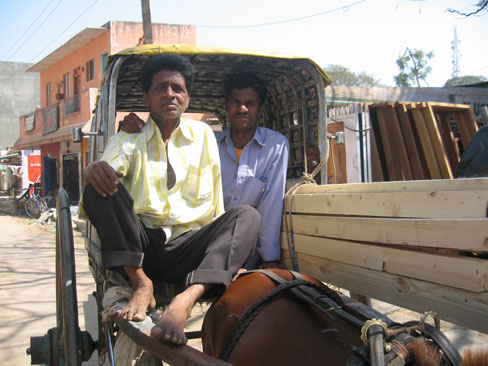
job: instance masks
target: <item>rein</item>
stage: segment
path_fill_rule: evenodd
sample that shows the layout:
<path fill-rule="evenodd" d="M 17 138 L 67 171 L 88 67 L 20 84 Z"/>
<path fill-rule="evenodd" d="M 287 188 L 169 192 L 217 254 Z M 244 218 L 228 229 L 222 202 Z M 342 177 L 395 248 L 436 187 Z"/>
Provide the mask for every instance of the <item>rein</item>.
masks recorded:
<path fill-rule="evenodd" d="M 363 322 L 350 314 L 342 310 L 342 303 L 339 298 L 337 302 L 324 288 L 319 285 L 306 280 L 298 273 L 293 271 L 288 271 L 293 275 L 294 280 L 287 280 L 279 276 L 272 272 L 264 270 L 252 270 L 240 274 L 243 276 L 253 273 L 262 273 L 279 285 L 276 288 L 246 311 L 223 350 L 220 359 L 227 361 L 231 354 L 235 346 L 247 328 L 259 313 L 271 300 L 284 291 L 288 291 L 302 301 L 310 305 L 324 315 L 336 321 L 336 316 L 344 320 L 361 329 Z"/>
<path fill-rule="evenodd" d="M 348 313 L 342 309 L 343 303 L 339 297 L 333 298 L 328 289 L 304 279 L 301 274 L 289 270 L 294 280 L 287 280 L 270 271 L 264 270 L 252 270 L 240 274 L 243 276 L 254 273 L 261 273 L 265 275 L 277 284 L 276 288 L 246 311 L 223 350 L 220 359 L 227 362 L 237 343 L 250 324 L 267 304 L 278 295 L 285 291 L 289 292 L 300 300 L 311 306 L 322 314 L 334 320 L 341 318 L 361 331 L 361 338 L 366 345 L 353 349 L 354 354 L 345 366 L 400 366 L 405 365 L 409 355 L 407 344 L 416 338 L 412 334 L 424 335 L 431 339 L 442 351 L 445 357 L 452 366 L 461 366 L 462 359 L 459 353 L 448 339 L 439 329 L 439 320 L 436 314 L 432 312 L 426 312 L 420 321 L 412 321 L 402 324 L 393 324 L 388 327 L 382 320 L 371 319 L 365 322 Z M 424 321 L 429 316 L 433 316 L 435 320 L 435 327 Z"/>

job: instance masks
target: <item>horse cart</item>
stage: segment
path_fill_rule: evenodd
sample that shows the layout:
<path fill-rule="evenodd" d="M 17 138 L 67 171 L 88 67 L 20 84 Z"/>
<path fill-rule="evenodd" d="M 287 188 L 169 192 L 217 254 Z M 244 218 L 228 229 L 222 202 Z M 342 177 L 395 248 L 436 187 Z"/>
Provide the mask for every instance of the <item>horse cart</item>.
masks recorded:
<path fill-rule="evenodd" d="M 407 291 L 409 304 L 420 298 L 420 306 L 433 305 L 426 298 L 435 281 L 418 279 L 407 273 L 394 274 L 372 268 L 369 263 L 353 268 L 352 264 L 342 260 L 342 252 L 335 249 L 342 239 L 326 237 L 331 220 L 336 220 L 336 229 L 331 231 L 339 236 L 350 231 L 346 229 L 338 234 L 340 217 L 345 216 L 349 207 L 353 216 L 367 216 L 367 207 L 361 212 L 361 199 L 354 201 L 357 206 L 338 206 L 333 199 L 361 194 L 366 202 L 372 203 L 367 193 L 368 183 L 354 185 L 350 193 L 346 185 L 332 185 L 329 192 L 326 187 L 328 171 L 325 167 L 329 153 L 329 142 L 334 136 L 327 137 L 326 101 L 325 88 L 331 82 L 324 70 L 309 59 L 245 51 L 177 45 L 145 45 L 123 51 L 111 57 L 105 73 L 91 127 L 89 147 L 89 162 L 99 158 L 109 137 L 116 132 L 118 123 L 127 112 L 148 113 L 143 101 L 139 72 L 144 61 L 151 55 L 159 53 L 177 53 L 189 58 L 195 69 L 195 78 L 188 112 L 213 115 L 206 122 L 226 128 L 226 115 L 224 111 L 224 81 L 235 71 L 246 71 L 254 73 L 266 83 L 268 93 L 264 112 L 260 125 L 282 132 L 290 141 L 290 157 L 287 177 L 292 187 L 286 196 L 282 244 L 284 263 L 291 269 L 300 269 L 310 273 L 322 281 L 350 289 L 357 293 L 381 299 L 381 292 L 377 288 L 383 277 L 388 285 L 393 281 L 403 286 L 398 297 L 391 296 L 384 299 L 402 306 L 403 301 L 401 291 Z M 102 266 L 99 240 L 95 229 L 88 224 L 85 234 L 85 246 L 96 288 L 94 294 L 97 300 L 99 325 L 98 340 L 94 341 L 88 332 L 79 330 L 78 322 L 75 264 L 69 202 L 66 192 L 60 189 L 57 202 L 56 259 L 57 327 L 50 329 L 44 337 L 32 337 L 30 350 L 32 364 L 63 365 L 79 365 L 90 358 L 94 351 L 105 354 L 110 363 L 114 363 L 113 348 L 116 338 L 123 334 L 164 362 L 173 365 L 228 365 L 229 363 L 201 352 L 189 346 L 178 346 L 152 339 L 148 334 L 156 315 L 152 314 L 143 322 L 109 321 L 102 319 L 103 299 L 109 274 Z M 327 309 L 331 308 L 339 318 L 347 318 L 354 323 L 359 333 L 365 322 L 374 318 L 379 321 L 370 325 L 363 338 L 368 339 L 368 332 L 392 323 L 387 317 L 350 298 L 324 300 L 323 294 L 312 291 L 312 297 L 305 295 L 310 303 L 325 302 Z M 477 314 L 469 316 L 473 324 L 487 313 L 486 293 L 479 285 L 450 291 L 441 301 L 454 313 L 462 307 Z M 454 182 L 454 190 L 464 192 L 462 196 L 468 203 L 483 200 L 486 209 L 488 183 L 481 178 L 466 183 Z M 485 242 L 481 244 L 466 244 L 464 252 L 477 253 L 464 259 L 484 261 L 487 233 L 485 228 L 481 236 L 485 235 Z M 410 194 L 431 193 L 445 197 L 435 189 L 450 183 L 422 181 Z M 155 284 L 158 303 L 164 304 L 174 289 L 170 284 Z M 476 262 L 476 276 L 488 289 L 488 271 L 485 262 Z M 388 182 L 382 192 L 408 194 L 398 182 Z M 362 244 L 379 243 L 381 238 L 365 239 L 348 237 L 343 239 L 355 240 L 354 252 Z M 446 350 L 453 364 L 459 364 L 459 354 Z M 427 225 L 424 218 L 422 223 L 408 222 L 416 233 L 420 224 Z M 393 242 L 380 246 L 385 250 L 396 250 Z M 324 208 L 313 204 L 314 197 L 324 201 Z M 74 134 L 74 139 L 79 141 L 84 135 L 78 129 Z M 291 287 L 301 287 L 303 278 L 293 277 L 297 284 Z M 380 237 L 385 231 L 383 224 L 376 229 Z M 303 190 L 299 181 L 313 182 Z M 478 217 L 475 228 L 481 228 L 484 221 Z M 187 338 L 199 337 L 201 332 L 192 332 Z M 369 226 L 368 237 L 375 237 L 372 233 L 375 229 Z M 412 211 L 406 197 L 403 202 Z M 395 206 L 398 218 L 402 210 Z M 362 252 L 358 251 L 358 261 L 362 260 Z M 469 230 L 470 226 L 462 226 L 460 230 Z M 442 336 L 434 335 L 439 341 L 443 342 Z M 434 334 L 433 326 L 425 325 Z M 376 364 L 385 364 L 382 357 Z M 377 339 L 372 347 L 379 347 Z M 367 222 L 359 222 L 366 228 Z M 432 250 L 424 255 L 433 255 Z M 414 284 L 417 290 L 410 291 Z"/>

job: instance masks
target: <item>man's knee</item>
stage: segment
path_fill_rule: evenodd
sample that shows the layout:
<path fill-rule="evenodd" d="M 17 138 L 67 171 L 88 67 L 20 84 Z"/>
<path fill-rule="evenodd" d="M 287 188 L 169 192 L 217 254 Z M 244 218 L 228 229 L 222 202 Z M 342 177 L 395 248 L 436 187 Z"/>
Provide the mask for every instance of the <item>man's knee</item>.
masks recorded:
<path fill-rule="evenodd" d="M 238 219 L 237 223 L 241 226 L 241 230 L 245 230 L 249 237 L 250 238 L 254 236 L 258 237 L 261 227 L 261 217 L 259 212 L 255 208 L 251 206 L 246 204 L 241 204 L 243 205 L 238 205 L 231 209 L 234 213 Z"/>
<path fill-rule="evenodd" d="M 83 192 L 83 201 L 84 205 L 87 205 L 87 203 L 100 200 L 102 199 L 102 196 L 97 192 L 95 190 L 92 186 L 91 184 L 87 184 Z"/>
<path fill-rule="evenodd" d="M 257 228 L 257 231 L 259 231 L 261 224 L 261 217 L 259 212 L 255 208 L 251 206 L 246 204 L 236 206 L 240 209 L 240 215 L 244 218 L 247 223 L 248 221 L 250 226 L 251 224 L 252 226 Z"/>

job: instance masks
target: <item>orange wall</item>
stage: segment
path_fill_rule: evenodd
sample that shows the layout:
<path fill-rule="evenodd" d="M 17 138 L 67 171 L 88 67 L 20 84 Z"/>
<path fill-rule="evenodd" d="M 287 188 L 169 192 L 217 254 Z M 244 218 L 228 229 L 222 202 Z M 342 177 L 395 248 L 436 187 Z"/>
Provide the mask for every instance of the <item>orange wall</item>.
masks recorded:
<path fill-rule="evenodd" d="M 98 88 L 102 77 L 101 70 L 101 55 L 104 53 L 110 54 L 110 30 L 107 31 L 59 61 L 55 64 L 40 73 L 41 93 L 41 108 L 46 107 L 46 83 L 51 81 L 51 94 L 52 92 L 51 104 L 57 102 L 54 97 L 57 92 L 56 83 L 63 80 L 64 74 L 70 72 L 70 95 L 73 96 L 73 82 L 74 84 L 73 70 L 79 66 L 81 69 L 81 79 L 80 92 L 86 91 L 90 88 Z M 86 80 L 86 63 L 94 58 L 95 66 L 95 74 L 93 79 L 89 81 Z M 64 94 L 64 85 L 60 91 Z"/>
<path fill-rule="evenodd" d="M 197 31 L 196 26 L 188 25 L 156 24 L 152 24 L 153 39 L 153 43 L 156 44 L 160 43 L 165 44 L 185 44 L 196 45 L 197 37 Z M 112 39 L 111 44 L 111 50 L 112 54 L 116 53 L 127 48 L 133 47 L 137 45 L 139 40 L 143 35 L 143 27 L 142 23 L 134 22 L 127 22 L 112 21 L 106 24 L 106 26 L 110 26 Z"/>

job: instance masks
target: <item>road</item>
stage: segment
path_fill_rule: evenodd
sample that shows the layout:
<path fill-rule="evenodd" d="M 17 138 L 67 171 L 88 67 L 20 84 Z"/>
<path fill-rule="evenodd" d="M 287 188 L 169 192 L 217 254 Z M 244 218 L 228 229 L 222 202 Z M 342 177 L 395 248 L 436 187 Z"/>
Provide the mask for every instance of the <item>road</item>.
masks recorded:
<path fill-rule="evenodd" d="M 0 213 L 0 329 L 0 364 L 16 366 L 30 365 L 30 357 L 26 355 L 26 349 L 30 346 L 30 336 L 42 336 L 51 328 L 56 326 L 55 263 L 55 228 L 37 224 L 35 220 L 7 215 Z M 85 318 L 85 313 L 96 314 L 96 306 L 91 294 L 94 290 L 93 280 L 89 269 L 82 235 L 78 231 L 74 231 L 80 329 L 96 330 L 96 321 Z M 98 365 L 92 360 L 85 365 Z"/>

